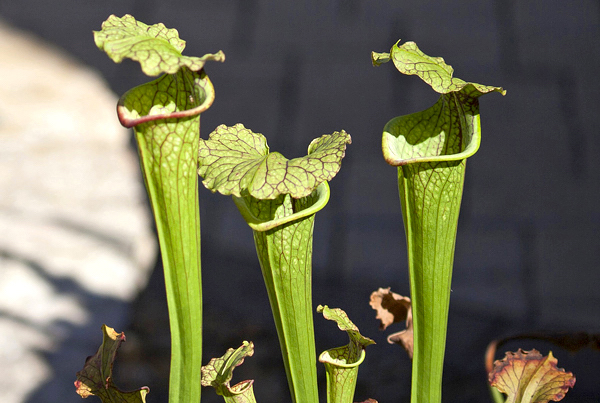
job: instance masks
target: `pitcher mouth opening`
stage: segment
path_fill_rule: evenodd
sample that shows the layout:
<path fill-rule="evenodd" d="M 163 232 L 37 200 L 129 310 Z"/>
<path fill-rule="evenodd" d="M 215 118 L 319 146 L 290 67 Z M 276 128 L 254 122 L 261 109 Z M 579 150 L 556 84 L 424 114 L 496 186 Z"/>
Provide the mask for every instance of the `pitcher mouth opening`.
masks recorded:
<path fill-rule="evenodd" d="M 339 347 L 327 350 L 320 354 L 319 359 L 320 362 L 326 364 L 336 367 L 341 368 L 355 368 L 359 366 L 364 360 L 366 356 L 366 351 L 362 348 L 357 358 L 356 356 L 349 359 L 345 358 L 342 360 L 333 356 L 332 353 L 336 353 L 343 354 L 348 348 L 348 346 Z"/>
<path fill-rule="evenodd" d="M 147 87 L 152 86 L 162 80 L 167 79 L 171 76 L 178 77 L 175 75 L 164 75 L 155 80 L 130 89 L 124 94 L 120 98 L 117 105 L 117 114 L 121 125 L 127 128 L 131 128 L 143 123 L 159 120 L 187 118 L 197 116 L 209 108 L 212 104 L 215 98 L 215 92 L 212 83 L 204 71 L 202 69 L 198 74 L 197 81 L 191 85 L 196 86 L 196 93 L 203 93 L 204 97 L 200 104 L 192 108 L 182 110 L 178 110 L 168 113 L 152 113 L 140 115 L 131 112 L 135 109 L 126 107 L 126 99 L 135 92 Z M 189 101 L 193 103 L 198 94 L 189 94 Z M 197 83 L 202 81 L 203 85 Z"/>
<path fill-rule="evenodd" d="M 311 205 L 301 210 L 287 216 L 281 218 L 265 221 L 255 216 L 249 207 L 245 198 L 233 196 L 233 199 L 240 212 L 250 227 L 255 231 L 261 232 L 270 230 L 282 225 L 310 216 L 321 210 L 328 203 L 330 195 L 330 190 L 327 182 L 325 181 L 318 185 L 309 197 L 313 195 L 317 198 Z"/>

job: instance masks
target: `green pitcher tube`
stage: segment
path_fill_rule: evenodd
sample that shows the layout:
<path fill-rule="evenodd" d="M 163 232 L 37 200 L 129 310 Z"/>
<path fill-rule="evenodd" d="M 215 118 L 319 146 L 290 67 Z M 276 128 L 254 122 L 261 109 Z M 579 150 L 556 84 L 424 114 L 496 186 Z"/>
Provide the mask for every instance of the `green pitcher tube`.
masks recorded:
<path fill-rule="evenodd" d="M 145 182 L 156 223 L 164 271 L 171 334 L 170 401 L 174 402 L 187 400 L 197 402 L 201 399 L 199 382 L 202 359 L 202 307 L 200 241 L 200 220 L 196 166 L 200 120 L 200 113 L 209 107 L 214 97 L 214 91 L 209 79 L 202 71 L 200 74 L 183 69 L 175 75 L 165 75 L 154 81 L 131 90 L 121 98 L 118 108 L 120 120 L 123 125 L 134 128 Z M 152 115 L 148 109 L 143 109 L 141 100 L 150 95 L 157 99 L 172 100 L 177 105 L 175 109 Z M 202 98 L 197 97 L 193 104 L 184 87 L 185 80 L 201 87 Z"/>
<path fill-rule="evenodd" d="M 234 197 L 234 201 L 253 231 L 255 244 L 273 315 L 277 330 L 285 368 L 292 397 L 294 402 L 318 402 L 318 397 L 312 299 L 312 242 L 315 214 L 327 204 L 329 197 L 329 185 L 323 181 L 311 195 L 300 199 L 294 199 L 288 195 L 282 195 L 272 201 L 263 201 L 250 197 L 240 198 Z"/>
<path fill-rule="evenodd" d="M 412 41 L 402 45 L 395 44 L 389 53 L 372 53 L 372 61 L 375 66 L 391 61 L 401 73 L 418 76 L 441 95 L 437 102 L 426 110 L 394 118 L 385 125 L 382 138 L 383 157 L 390 165 L 398 167 L 398 183 L 407 247 L 413 321 L 414 345 L 412 369 L 412 403 L 441 403 L 442 378 L 456 236 L 465 174 L 466 160 L 478 150 L 481 139 L 478 97 L 489 92 L 506 93 L 502 88 L 466 82 L 453 76 L 453 69 L 441 59 L 427 56 Z"/>
<path fill-rule="evenodd" d="M 413 382 L 412 390 L 413 402 L 441 402 L 441 383 L 443 368 L 451 282 L 456 235 L 464 175 L 465 160 L 458 162 L 442 162 L 409 165 L 398 168 L 399 189 L 406 234 L 412 303 L 414 344 L 413 359 L 413 376 L 418 378 L 420 382 Z M 423 184 L 447 190 L 438 194 L 427 191 Z"/>
<path fill-rule="evenodd" d="M 366 355 L 365 350 L 360 350 L 358 359 L 348 359 L 348 346 L 341 347 L 330 349 L 322 353 L 319 357 L 319 361 L 323 363 L 326 371 L 327 387 L 327 403 L 353 403 L 358 375 L 358 371 L 359 365 L 363 362 Z"/>
<path fill-rule="evenodd" d="M 200 265 L 200 224 L 197 169 L 197 158 L 200 136 L 200 114 L 211 106 L 215 95 L 213 86 L 204 71 L 206 61 L 225 61 L 223 52 L 196 57 L 184 56 L 185 41 L 179 38 L 177 30 L 167 28 L 161 23 L 149 26 L 130 15 L 119 17 L 112 15 L 102 25 L 102 30 L 94 32 L 95 44 L 117 64 L 128 58 L 138 62 L 145 75 L 160 76 L 153 81 L 131 89 L 120 98 L 117 108 L 117 114 L 122 125 L 134 129 L 143 176 L 156 224 L 163 264 L 171 333 L 171 362 L 169 386 L 169 403 L 198 403 L 201 397 L 200 379 L 202 359 L 202 297 Z"/>
<path fill-rule="evenodd" d="M 231 196 L 245 220 L 252 229 L 257 253 L 269 298 L 282 352 L 284 364 L 293 402 L 298 403 L 309 403 L 318 402 L 316 371 L 316 358 L 312 312 L 312 255 L 314 220 L 315 214 L 327 204 L 329 197 L 328 181 L 336 175 L 340 168 L 347 144 L 351 143 L 350 135 L 343 130 L 318 137 L 309 144 L 307 156 L 289 159 L 277 152 L 271 152 L 263 135 L 252 131 L 239 124 L 229 127 L 221 124 L 210 134 L 208 140 L 200 140 L 198 175 L 204 178 L 202 183 L 212 191 Z"/>
<path fill-rule="evenodd" d="M 365 351 L 365 347 L 376 343 L 371 339 L 360 334 L 359 330 L 344 311 L 338 308 L 331 309 L 327 306 L 318 305 L 317 312 L 322 313 L 325 319 L 331 320 L 337 323 L 340 330 L 346 331 L 350 340 L 347 345 L 327 350 L 322 353 L 319 357 L 319 361 L 324 364 L 326 370 L 327 384 L 327 403 L 353 403 L 358 374 L 359 365 L 364 361 L 366 355 Z"/>

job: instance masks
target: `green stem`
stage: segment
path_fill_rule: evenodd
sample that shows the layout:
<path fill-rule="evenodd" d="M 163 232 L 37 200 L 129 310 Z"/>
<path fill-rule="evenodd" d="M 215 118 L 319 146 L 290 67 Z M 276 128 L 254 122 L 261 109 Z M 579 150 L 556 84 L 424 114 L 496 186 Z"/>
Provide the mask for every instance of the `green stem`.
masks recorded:
<path fill-rule="evenodd" d="M 200 113 L 210 106 L 214 98 L 214 91 L 209 79 L 203 72 L 198 73 L 182 68 L 177 74 L 163 76 L 156 80 L 130 90 L 121 98 L 118 108 L 119 117 L 123 126 L 134 127 L 145 182 L 156 223 L 163 264 L 171 332 L 171 365 L 169 395 L 169 403 L 200 402 L 200 382 L 202 358 L 202 306 L 200 244 L 200 224 L 198 190 L 197 161 L 200 121 Z M 148 98 L 156 100 L 151 106 L 145 102 Z M 189 93 L 191 83 L 193 92 Z"/>
<path fill-rule="evenodd" d="M 294 199 L 288 195 L 282 195 L 273 200 L 259 200 L 250 196 L 242 198 L 233 197 L 235 202 L 243 216 L 253 229 L 255 244 L 270 302 L 279 338 L 285 368 L 293 402 L 298 403 L 318 403 L 318 395 L 316 369 L 316 354 L 313 321 L 311 272 L 312 268 L 312 243 L 315 213 L 325 206 L 329 197 L 329 187 L 324 181 L 311 195 L 300 199 Z"/>

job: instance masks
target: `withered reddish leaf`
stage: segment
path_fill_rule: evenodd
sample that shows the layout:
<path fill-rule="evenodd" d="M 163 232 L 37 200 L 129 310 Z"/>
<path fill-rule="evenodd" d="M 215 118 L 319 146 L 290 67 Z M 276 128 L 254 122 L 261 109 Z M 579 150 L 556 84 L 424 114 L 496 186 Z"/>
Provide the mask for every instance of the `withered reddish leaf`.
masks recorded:
<path fill-rule="evenodd" d="M 399 344 L 404 348 L 412 360 L 413 354 L 413 339 L 412 308 L 410 298 L 395 293 L 389 288 L 380 288 L 371 294 L 370 299 L 370 304 L 373 309 L 377 311 L 376 319 L 380 319 L 380 329 L 384 330 L 390 325 L 398 322 L 405 321 L 406 325 L 406 329 L 388 336 L 387 341 L 392 344 Z"/>
<path fill-rule="evenodd" d="M 103 333 L 103 342 L 96 354 L 87 358 L 83 369 L 76 374 L 77 378 L 74 384 L 76 388 L 76 392 L 83 398 L 91 396 L 96 396 L 100 398 L 103 403 L 113 402 L 132 403 L 145 403 L 145 397 L 149 392 L 149 387 L 143 387 L 135 391 L 128 392 L 124 392 L 118 389 L 114 384 L 112 378 L 112 370 L 117 351 L 121 344 L 125 339 L 124 333 L 117 333 L 113 328 L 103 325 L 102 329 Z"/>
<path fill-rule="evenodd" d="M 517 402 L 522 403 L 546 403 L 552 401 L 559 401 L 563 399 L 569 388 L 573 387 L 576 379 L 573 374 L 557 367 L 557 359 L 553 357 L 552 352 L 543 357 L 537 350 L 525 351 L 520 349 L 516 352 L 507 352 L 505 358 L 494 362 L 494 369 L 489 375 L 489 382 L 501 392 L 507 394 L 507 403 Z"/>
<path fill-rule="evenodd" d="M 374 399 L 370 398 L 364 401 L 359 403 L 379 403 Z"/>
<path fill-rule="evenodd" d="M 486 348 L 485 358 L 484 360 L 486 372 L 489 374 L 493 371 L 494 367 L 495 360 L 495 356 L 499 343 L 497 340 L 493 340 L 493 341 L 489 343 L 487 349 Z"/>
<path fill-rule="evenodd" d="M 600 333 L 577 332 L 569 333 L 559 333 L 536 332 L 532 333 L 521 333 L 491 341 L 487 348 L 485 356 L 485 364 L 486 372 L 489 373 L 493 370 L 496 352 L 501 346 L 511 341 L 524 340 L 540 340 L 551 343 L 564 349 L 572 353 L 576 353 L 583 349 L 591 349 L 600 351 Z"/>

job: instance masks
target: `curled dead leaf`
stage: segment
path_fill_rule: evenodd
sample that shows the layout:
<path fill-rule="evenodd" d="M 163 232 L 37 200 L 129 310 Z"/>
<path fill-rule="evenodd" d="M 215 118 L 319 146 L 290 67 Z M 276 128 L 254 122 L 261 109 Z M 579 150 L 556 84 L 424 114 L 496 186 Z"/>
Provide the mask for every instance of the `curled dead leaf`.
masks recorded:
<path fill-rule="evenodd" d="M 390 287 L 386 288 L 380 288 L 372 293 L 370 297 L 370 306 L 377 311 L 376 319 L 380 319 L 380 329 L 385 330 L 389 325 L 406 320 L 411 306 L 410 298 L 402 296 L 391 291 Z"/>
<path fill-rule="evenodd" d="M 370 305 L 377 313 L 376 319 L 380 319 L 380 329 L 384 330 L 391 324 L 405 321 L 406 325 L 406 329 L 391 335 L 387 339 L 389 343 L 401 345 L 407 352 L 411 360 L 413 356 L 413 339 L 412 308 L 410 298 L 395 293 L 389 288 L 380 288 L 372 293 L 370 297 Z"/>
<path fill-rule="evenodd" d="M 413 336 L 412 321 L 410 327 L 403 331 L 398 332 L 388 336 L 387 340 L 391 344 L 398 344 L 402 346 L 406 350 L 408 354 L 411 359 L 413 358 L 413 352 L 414 348 L 413 341 Z"/>
<path fill-rule="evenodd" d="M 117 332 L 112 328 L 102 325 L 103 341 L 96 354 L 87 358 L 82 370 L 77 372 L 74 384 L 76 388 L 76 393 L 85 398 L 92 396 L 96 396 L 100 398 L 103 403 L 113 402 L 134 403 L 145 403 L 149 388 L 145 386 L 134 391 L 125 392 L 116 387 L 113 381 L 112 373 L 113 367 L 117 352 L 121 344 L 126 338 L 123 332 Z"/>

